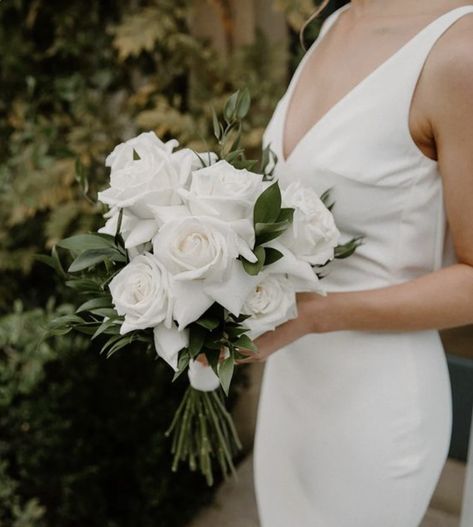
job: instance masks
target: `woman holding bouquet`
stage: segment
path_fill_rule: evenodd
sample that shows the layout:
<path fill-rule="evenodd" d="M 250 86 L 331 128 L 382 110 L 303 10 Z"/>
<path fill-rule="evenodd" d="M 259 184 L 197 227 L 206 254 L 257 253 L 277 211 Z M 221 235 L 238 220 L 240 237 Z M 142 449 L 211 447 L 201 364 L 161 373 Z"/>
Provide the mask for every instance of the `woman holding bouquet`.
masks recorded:
<path fill-rule="evenodd" d="M 343 236 L 364 235 L 364 242 L 349 260 L 331 260 L 325 268 L 326 297 L 313 293 L 298 294 L 298 317 L 257 338 L 258 351 L 240 362 L 266 361 L 258 413 L 254 462 L 257 499 L 262 527 L 417 527 L 422 520 L 448 453 L 452 422 L 451 395 L 447 365 L 438 329 L 473 323 L 473 3 L 451 0 L 354 0 L 327 17 L 319 35 L 299 65 L 263 136 L 279 156 L 274 175 L 286 183 L 299 179 L 320 193 L 330 187 L 335 220 Z"/>

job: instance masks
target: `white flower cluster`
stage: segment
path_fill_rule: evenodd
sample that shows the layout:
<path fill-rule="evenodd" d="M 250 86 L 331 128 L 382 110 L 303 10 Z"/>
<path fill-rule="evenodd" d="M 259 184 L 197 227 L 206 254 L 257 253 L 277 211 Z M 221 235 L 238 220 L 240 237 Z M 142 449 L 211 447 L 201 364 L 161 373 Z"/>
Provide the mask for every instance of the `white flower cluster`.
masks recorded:
<path fill-rule="evenodd" d="M 192 150 L 184 148 L 176 151 L 177 140 L 163 142 L 151 131 L 118 145 L 106 159 L 106 165 L 111 168 L 110 186 L 98 195 L 99 200 L 109 206 L 106 224 L 99 232 L 115 235 L 120 211 L 122 211 L 121 233 L 131 261 L 111 280 L 109 285 L 116 311 L 125 318 L 120 333 L 149 328 L 154 330 L 156 351 L 176 371 L 179 351 L 188 344 L 188 325 L 197 320 L 215 301 L 237 316 L 241 313 L 251 315 L 244 323 L 250 329 L 249 336 L 254 338 L 297 315 L 295 293 L 299 291 L 315 291 L 325 294 L 311 265 L 320 265 L 333 258 L 340 234 L 330 213 L 315 192 L 296 182 L 281 190 L 282 206 L 294 208 L 293 223 L 281 236 L 264 244 L 281 252 L 283 256 L 256 275 L 249 275 L 244 268 L 240 256 L 251 262 L 258 260 L 253 251 L 256 237 L 253 222 L 253 208 L 258 197 L 272 182 L 263 181 L 263 176 L 243 169 L 237 169 L 211 152 L 199 155 L 210 164 L 205 168 Z M 191 362 L 192 378 L 198 368 Z"/>

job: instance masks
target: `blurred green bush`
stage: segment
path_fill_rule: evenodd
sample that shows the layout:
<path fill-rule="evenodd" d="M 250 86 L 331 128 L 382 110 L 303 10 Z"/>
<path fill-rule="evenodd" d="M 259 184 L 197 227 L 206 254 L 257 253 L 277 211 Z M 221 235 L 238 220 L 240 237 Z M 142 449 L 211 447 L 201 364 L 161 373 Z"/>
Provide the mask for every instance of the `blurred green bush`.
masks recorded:
<path fill-rule="evenodd" d="M 190 26 L 195 0 L 102 0 L 98 2 L 46 0 L 3 0 L 0 4 L 0 75 L 2 90 L 0 101 L 0 526 L 5 527 L 170 527 L 184 525 L 200 506 L 212 499 L 203 479 L 185 469 L 176 475 L 170 472 L 169 444 L 163 435 L 186 384 L 184 377 L 171 388 L 168 367 L 139 348 L 126 349 L 107 360 L 81 336 L 67 335 L 43 343 L 44 328 L 50 318 L 69 309 L 75 299 L 61 285 L 49 268 L 34 261 L 34 254 L 49 251 L 61 237 L 94 229 L 101 223 L 103 210 L 93 201 L 96 193 L 107 181 L 104 159 L 114 145 L 144 130 L 154 129 L 163 140 L 174 136 L 182 143 L 196 149 L 212 148 L 211 104 L 218 110 L 234 90 L 248 85 L 253 99 L 244 144 L 250 151 L 258 151 L 262 132 L 284 88 L 280 77 L 286 55 L 258 30 L 254 44 L 237 47 L 230 56 L 222 56 L 207 40 L 194 36 Z M 275 0 L 294 32 L 312 6 L 312 0 Z M 88 179 L 90 200 L 85 199 L 77 179 L 77 166 Z M 232 405 L 244 380 L 244 372 L 238 371 L 229 404 Z"/>

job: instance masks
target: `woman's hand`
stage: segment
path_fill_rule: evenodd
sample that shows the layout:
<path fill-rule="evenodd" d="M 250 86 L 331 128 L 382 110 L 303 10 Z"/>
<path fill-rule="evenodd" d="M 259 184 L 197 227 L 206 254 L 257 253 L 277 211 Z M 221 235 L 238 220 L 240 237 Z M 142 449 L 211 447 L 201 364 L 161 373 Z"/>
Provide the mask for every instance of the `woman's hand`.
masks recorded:
<path fill-rule="evenodd" d="M 329 324 L 330 317 L 328 313 L 328 296 L 323 296 L 317 293 L 296 293 L 298 317 L 290 320 L 282 324 L 272 331 L 268 331 L 253 341 L 259 350 L 256 352 L 243 348 L 239 348 L 239 351 L 247 357 L 243 359 L 237 360 L 235 364 L 244 364 L 252 362 L 263 362 L 274 352 L 286 345 L 309 333 L 317 332 L 317 333 L 331 330 Z"/>

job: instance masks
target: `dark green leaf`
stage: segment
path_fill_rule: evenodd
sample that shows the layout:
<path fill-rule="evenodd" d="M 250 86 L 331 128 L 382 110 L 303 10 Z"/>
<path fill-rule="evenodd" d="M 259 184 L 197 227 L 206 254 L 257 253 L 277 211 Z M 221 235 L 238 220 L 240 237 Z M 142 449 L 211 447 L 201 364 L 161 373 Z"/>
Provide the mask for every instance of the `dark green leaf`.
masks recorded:
<path fill-rule="evenodd" d="M 285 221 L 291 223 L 292 223 L 293 219 L 294 212 L 295 208 L 281 208 L 280 211 L 279 215 L 277 219 L 277 222 L 281 222 Z"/>
<path fill-rule="evenodd" d="M 108 295 L 102 297 L 94 298 L 83 303 L 77 308 L 76 313 L 79 313 L 84 311 L 88 311 L 94 308 L 101 307 L 111 307 L 111 300 Z"/>
<path fill-rule="evenodd" d="M 205 316 L 194 322 L 210 331 L 213 330 L 219 326 L 220 320 L 219 318 L 207 316 L 206 318 Z"/>
<path fill-rule="evenodd" d="M 258 348 L 257 347 L 247 334 L 245 334 L 240 336 L 238 340 L 235 342 L 235 346 L 250 350 L 256 352 L 257 352 Z"/>
<path fill-rule="evenodd" d="M 256 257 L 258 258 L 256 262 L 250 262 L 243 257 L 241 259 L 243 266 L 246 272 L 250 275 L 254 276 L 258 274 L 264 266 L 265 260 L 265 252 L 263 247 L 259 246 L 253 250 Z"/>
<path fill-rule="evenodd" d="M 187 369 L 190 359 L 190 355 L 188 351 L 188 348 L 183 348 L 179 353 L 178 363 L 177 368 L 178 368 L 174 375 L 172 379 L 172 383 L 173 382 Z"/>
<path fill-rule="evenodd" d="M 234 360 L 232 356 L 230 356 L 221 362 L 218 368 L 218 374 L 221 385 L 226 395 L 228 396 L 229 389 L 233 374 L 234 368 Z"/>
<path fill-rule="evenodd" d="M 192 358 L 195 358 L 201 351 L 203 346 L 204 340 L 208 332 L 204 327 L 195 324 L 191 324 L 189 328 L 189 351 Z"/>
<path fill-rule="evenodd" d="M 283 253 L 282 253 L 276 249 L 270 247 L 266 247 L 264 248 L 265 252 L 265 265 L 269 265 L 277 261 L 282 257 L 283 257 Z"/>
<path fill-rule="evenodd" d="M 220 355 L 220 349 L 212 349 L 204 348 L 204 352 L 208 362 L 217 376 L 218 376 L 218 367 Z"/>
<path fill-rule="evenodd" d="M 110 235 L 90 234 L 80 234 L 61 240 L 56 245 L 72 252 L 79 253 L 91 249 L 96 249 L 115 248 L 114 238 Z"/>
<path fill-rule="evenodd" d="M 126 262 L 125 256 L 114 248 L 101 248 L 99 249 L 90 249 L 83 252 L 73 261 L 68 270 L 70 272 L 77 272 L 85 269 L 102 262 L 106 259 L 110 259 L 117 262 Z"/>
<path fill-rule="evenodd" d="M 115 319 L 108 319 L 103 321 L 92 336 L 91 338 L 92 340 L 96 338 L 98 336 L 104 333 L 108 334 L 112 329 L 114 330 L 112 334 L 117 334 L 116 332 L 120 333 L 119 332 L 119 326 L 116 321 Z"/>
<path fill-rule="evenodd" d="M 255 203 L 253 216 L 255 225 L 258 223 L 272 223 L 276 221 L 279 215 L 281 207 L 281 194 L 278 182 L 276 181 L 265 189 L 258 197 Z"/>

